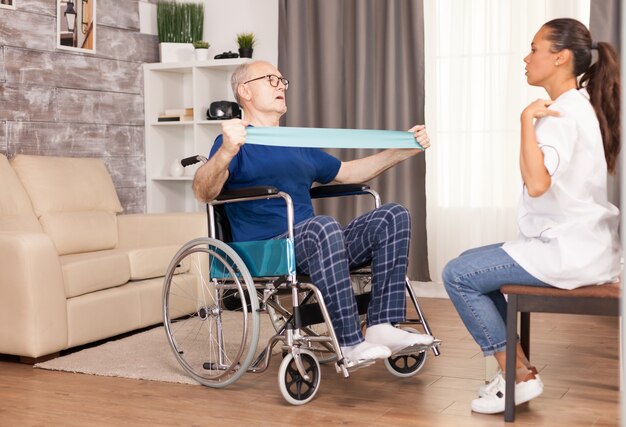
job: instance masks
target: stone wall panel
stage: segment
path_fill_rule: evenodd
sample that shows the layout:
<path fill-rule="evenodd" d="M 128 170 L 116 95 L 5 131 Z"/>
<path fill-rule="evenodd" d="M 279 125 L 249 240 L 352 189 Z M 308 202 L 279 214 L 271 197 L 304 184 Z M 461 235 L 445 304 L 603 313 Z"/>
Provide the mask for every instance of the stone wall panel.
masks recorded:
<path fill-rule="evenodd" d="M 119 0 L 97 0 L 97 18 L 98 24 L 104 25 L 117 28 L 136 30 L 140 29 L 138 0 L 124 0 L 122 4 Z"/>
<path fill-rule="evenodd" d="M 45 15 L 56 17 L 56 8 L 57 0 L 16 0 L 16 11 L 23 12 L 28 12 Z"/>
<path fill-rule="evenodd" d="M 97 36 L 97 55 L 103 57 L 124 61 L 138 61 L 150 63 L 159 61 L 158 38 L 154 35 L 144 34 L 137 32 L 114 28 L 99 26 Z"/>
<path fill-rule="evenodd" d="M 140 63 L 135 63 L 98 58 L 93 56 L 62 52 L 60 51 L 53 53 L 5 47 L 5 61 L 6 81 L 11 83 L 30 84 L 67 88 L 142 94 L 142 68 Z"/>
<path fill-rule="evenodd" d="M 55 115 L 55 89 L 50 87 L 29 85 L 15 85 L 4 83 L 0 83 L 0 120 L 27 121 L 54 121 Z"/>
<path fill-rule="evenodd" d="M 8 150 L 12 155 L 20 153 L 38 155 L 47 155 L 73 157 L 94 157 L 125 156 L 144 157 L 143 127 L 88 124 L 62 123 L 14 122 L 8 122 Z M 144 172 L 141 179 L 145 179 Z"/>
<path fill-rule="evenodd" d="M 29 13 L 23 13 L 16 10 L 0 9 L 0 45 L 50 51 L 54 50 L 56 46 L 56 18 L 52 16 L 48 16 Z M 24 31 L 25 27 L 29 31 Z"/>
<path fill-rule="evenodd" d="M 6 156 L 7 150 L 7 144 L 6 131 L 7 123 L 5 122 L 0 122 L 0 154 L 5 154 Z"/>
<path fill-rule="evenodd" d="M 145 211 L 146 201 L 146 190 L 145 186 L 142 187 L 138 186 L 136 187 L 128 187 L 116 188 L 117 193 L 121 203 L 124 208 L 124 213 L 128 214 L 131 213 L 142 213 Z"/>
<path fill-rule="evenodd" d="M 126 124 L 144 126 L 144 99 L 141 95 L 122 93 L 67 89 L 57 89 L 56 106 L 56 121 L 61 122 L 107 124 Z"/>

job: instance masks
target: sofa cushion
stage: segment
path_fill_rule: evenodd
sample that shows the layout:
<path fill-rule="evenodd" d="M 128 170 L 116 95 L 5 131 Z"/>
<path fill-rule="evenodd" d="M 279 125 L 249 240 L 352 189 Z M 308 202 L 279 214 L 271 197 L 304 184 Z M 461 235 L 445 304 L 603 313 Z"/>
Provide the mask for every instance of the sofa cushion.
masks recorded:
<path fill-rule="evenodd" d="M 41 216 L 40 221 L 43 228 L 53 241 L 60 255 L 82 253 L 114 248 L 117 243 L 117 226 L 115 214 L 103 211 L 63 212 L 48 213 Z"/>
<path fill-rule="evenodd" d="M 137 289 L 131 284 L 121 286 L 68 299 L 67 304 L 68 330 L 68 347 L 78 346 L 133 330 L 141 327 L 141 305 Z"/>
<path fill-rule="evenodd" d="M 63 273 L 66 297 L 69 298 L 99 290 L 115 287 L 126 283 L 130 277 L 130 267 L 128 257 L 124 251 L 116 250 L 101 251 L 78 254 L 65 255 L 60 257 L 60 260 Z"/>
<path fill-rule="evenodd" d="M 0 154 L 0 231 L 42 232 L 42 229 L 33 211 L 32 205 L 27 193 L 4 155 Z"/>
<path fill-rule="evenodd" d="M 29 196 L 35 213 L 42 225 L 45 232 L 51 236 L 60 255 L 113 248 L 117 242 L 117 227 L 115 214 L 122 211 L 112 180 L 104 164 L 100 159 L 86 158 L 74 158 L 18 155 L 11 160 L 11 164 Z"/>
<path fill-rule="evenodd" d="M 127 250 L 130 266 L 130 280 L 140 280 L 164 276 L 170 262 L 181 245 L 170 245 L 168 246 L 150 247 Z"/>

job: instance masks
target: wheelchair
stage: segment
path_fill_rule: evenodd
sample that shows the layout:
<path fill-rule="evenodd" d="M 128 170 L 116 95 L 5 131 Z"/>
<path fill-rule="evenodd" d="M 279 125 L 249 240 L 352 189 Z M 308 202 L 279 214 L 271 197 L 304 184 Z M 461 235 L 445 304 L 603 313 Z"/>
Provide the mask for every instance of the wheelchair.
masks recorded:
<path fill-rule="evenodd" d="M 337 372 L 348 378 L 350 373 L 363 366 L 349 366 L 342 353 L 320 290 L 305 276 L 297 275 L 293 242 L 293 206 L 290 196 L 273 187 L 255 187 L 223 192 L 207 206 L 209 237 L 196 238 L 183 245 L 169 264 L 164 280 L 163 299 L 163 319 L 168 342 L 175 357 L 186 373 L 202 385 L 221 389 L 235 382 L 246 372 L 261 373 L 268 368 L 275 346 L 280 343 L 282 358 L 278 374 L 278 385 L 285 400 L 294 405 L 306 404 L 314 398 L 319 389 L 321 377 L 320 363 L 334 363 Z M 284 198 L 287 211 L 287 238 L 255 242 L 229 242 L 228 224 L 224 212 L 224 204 L 275 198 Z M 399 377 L 409 377 L 418 373 L 425 363 L 427 350 L 438 356 L 440 341 L 436 339 L 432 345 L 394 354 L 384 361 L 388 371 Z M 310 190 L 312 198 L 371 195 L 377 208 L 381 198 L 365 184 L 316 186 Z M 361 320 L 366 313 L 369 300 L 370 270 L 365 268 L 351 273 Z M 412 325 L 420 325 L 426 334 L 433 335 L 417 302 L 414 292 L 407 278 L 406 291 L 418 317 L 396 326 L 415 332 Z M 261 313 L 267 313 L 274 330 L 266 345 L 259 344 Z M 183 167 L 208 160 L 204 156 L 194 156 L 182 160 Z"/>

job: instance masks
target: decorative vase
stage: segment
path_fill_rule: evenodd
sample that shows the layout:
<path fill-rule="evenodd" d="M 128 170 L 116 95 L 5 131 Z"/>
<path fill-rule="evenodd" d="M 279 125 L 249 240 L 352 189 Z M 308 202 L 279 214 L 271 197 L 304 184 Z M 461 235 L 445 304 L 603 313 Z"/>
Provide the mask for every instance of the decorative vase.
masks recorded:
<path fill-rule="evenodd" d="M 180 161 L 181 160 L 175 159 L 170 166 L 170 176 L 175 177 L 179 177 L 183 176 L 184 172 L 184 169 L 180 162 Z"/>
<path fill-rule="evenodd" d="M 196 60 L 201 61 L 207 60 L 208 58 L 208 49 L 204 48 L 196 48 L 195 51 L 195 56 Z"/>
<path fill-rule="evenodd" d="M 242 58 L 252 58 L 253 50 L 252 48 L 239 48 L 239 56 Z"/>
<path fill-rule="evenodd" d="M 160 43 L 159 47 L 161 62 L 171 62 L 192 61 L 194 58 L 194 50 L 193 44 L 189 43 Z"/>

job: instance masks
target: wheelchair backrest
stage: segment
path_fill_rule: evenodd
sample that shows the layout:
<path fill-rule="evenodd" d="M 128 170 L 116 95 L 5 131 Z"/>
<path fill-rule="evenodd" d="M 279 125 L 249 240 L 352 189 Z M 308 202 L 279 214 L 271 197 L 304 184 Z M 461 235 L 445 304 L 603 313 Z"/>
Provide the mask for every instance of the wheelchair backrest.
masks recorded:
<path fill-rule="evenodd" d="M 217 239 L 227 243 L 232 241 L 232 234 L 230 224 L 225 211 L 225 205 L 214 205 L 215 230 Z"/>

